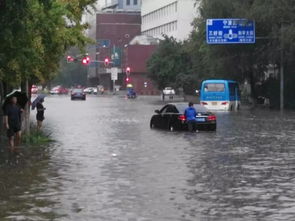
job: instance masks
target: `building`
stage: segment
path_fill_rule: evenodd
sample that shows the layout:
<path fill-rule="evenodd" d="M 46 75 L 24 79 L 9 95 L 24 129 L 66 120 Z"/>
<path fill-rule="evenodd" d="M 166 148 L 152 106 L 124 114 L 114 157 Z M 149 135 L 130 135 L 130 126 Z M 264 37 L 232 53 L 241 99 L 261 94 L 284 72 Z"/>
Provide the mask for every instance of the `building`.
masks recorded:
<path fill-rule="evenodd" d="M 101 61 L 107 57 L 111 58 L 114 54 L 118 55 L 118 53 L 122 55 L 116 65 L 121 67 L 123 64 L 123 51 L 124 45 L 128 44 L 131 39 L 136 35 L 140 34 L 140 30 L 141 20 L 140 16 L 141 4 L 141 0 L 100 0 L 95 3 L 96 10 L 90 9 L 90 13 L 85 13 L 83 20 L 88 23 L 91 27 L 84 33 L 96 43 L 88 45 L 87 51 L 92 61 Z M 108 83 L 105 76 L 110 75 L 102 64 L 101 62 L 91 62 L 88 68 L 87 74 L 88 78 L 88 85 L 95 86 L 102 83 L 108 90 L 112 86 Z"/>
<path fill-rule="evenodd" d="M 119 11 L 129 11 L 129 12 L 133 11 L 137 11 L 137 12 L 141 10 L 141 0 L 105 0 L 105 2 L 102 8 L 104 12 L 105 11 L 110 10 L 108 9 L 114 10 L 118 12 Z"/>
<path fill-rule="evenodd" d="M 193 29 L 192 24 L 193 20 L 198 16 L 197 9 L 195 5 L 196 0 L 163 0 L 155 2 L 155 0 L 142 0 L 141 17 L 142 15 L 142 26 L 141 31 L 143 35 L 153 36 L 161 39 L 163 34 L 174 37 L 178 40 L 184 40 L 188 38 L 190 33 Z"/>
<path fill-rule="evenodd" d="M 111 78 L 110 67 L 118 67 L 119 71 L 118 78 L 114 83 L 124 89 L 128 83 L 133 85 L 138 94 L 145 94 L 147 95 L 158 94 L 159 92 L 148 77 L 148 73 L 146 65 L 147 61 L 155 50 L 160 40 L 146 36 L 141 36 L 141 17 L 140 13 L 142 0 L 107 0 L 103 1 L 98 1 L 96 7 L 98 10 L 94 13 L 85 15 L 85 22 L 90 23 L 90 28 L 85 34 L 96 42 L 86 49 L 92 61 L 88 67 L 88 84 L 92 86 L 102 85 L 106 90 L 113 91 L 113 82 Z M 131 67 L 130 82 L 126 82 L 126 68 Z M 103 62 L 107 58 L 112 62 L 107 67 Z"/>
<path fill-rule="evenodd" d="M 157 48 L 159 42 L 158 39 L 146 36 L 136 36 L 129 44 L 129 45 L 125 47 L 125 51 L 126 59 L 125 61 L 126 67 L 130 67 L 130 74 L 128 83 L 132 84 L 136 92 L 140 95 L 154 95 L 159 94 L 159 91 L 148 76 L 147 63 L 148 59 L 150 58 Z"/>
<path fill-rule="evenodd" d="M 116 84 L 122 86 L 124 83 L 124 74 L 126 55 L 125 57 L 124 49 L 135 36 L 140 35 L 141 29 L 141 18 L 140 13 L 128 12 L 112 13 L 108 13 L 102 12 L 97 14 L 96 27 L 96 56 L 95 60 L 100 61 L 104 61 L 107 57 L 112 63 L 108 66 L 118 67 L 120 71 Z M 100 62 L 90 66 L 90 68 L 96 67 L 96 74 L 95 78 L 98 78 L 99 84 L 103 85 L 107 89 L 112 91 L 113 87 L 111 76 L 108 69 L 110 68 L 104 65 L 103 62 Z M 94 78 L 91 82 L 95 82 Z"/>

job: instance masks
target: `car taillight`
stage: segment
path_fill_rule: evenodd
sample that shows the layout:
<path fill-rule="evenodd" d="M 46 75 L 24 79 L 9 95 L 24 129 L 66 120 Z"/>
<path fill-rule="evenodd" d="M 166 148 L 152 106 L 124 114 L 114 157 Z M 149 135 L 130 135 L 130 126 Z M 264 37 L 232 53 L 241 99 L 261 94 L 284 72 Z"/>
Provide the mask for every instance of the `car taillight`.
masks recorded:
<path fill-rule="evenodd" d="M 182 121 L 186 121 L 186 116 L 185 115 L 181 115 L 177 118 Z"/>
<path fill-rule="evenodd" d="M 225 105 L 229 104 L 227 103 L 229 102 L 223 102 L 220 104 Z"/>
<path fill-rule="evenodd" d="M 217 119 L 215 115 L 209 115 L 207 119 L 209 121 L 216 121 L 216 119 Z"/>
<path fill-rule="evenodd" d="M 206 102 L 201 102 L 202 105 L 208 105 L 208 103 Z"/>

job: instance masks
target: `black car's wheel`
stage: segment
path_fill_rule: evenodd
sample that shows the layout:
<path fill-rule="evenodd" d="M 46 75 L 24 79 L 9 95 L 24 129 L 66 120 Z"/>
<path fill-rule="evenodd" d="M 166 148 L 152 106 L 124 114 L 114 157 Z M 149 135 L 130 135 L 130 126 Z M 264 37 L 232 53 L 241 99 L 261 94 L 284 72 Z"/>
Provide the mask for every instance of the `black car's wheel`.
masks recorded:
<path fill-rule="evenodd" d="M 155 125 L 153 120 L 151 120 L 150 124 L 150 128 L 153 129 L 155 128 Z"/>
<path fill-rule="evenodd" d="M 174 132 L 175 131 L 175 127 L 173 125 L 169 125 L 169 130 L 170 132 Z"/>

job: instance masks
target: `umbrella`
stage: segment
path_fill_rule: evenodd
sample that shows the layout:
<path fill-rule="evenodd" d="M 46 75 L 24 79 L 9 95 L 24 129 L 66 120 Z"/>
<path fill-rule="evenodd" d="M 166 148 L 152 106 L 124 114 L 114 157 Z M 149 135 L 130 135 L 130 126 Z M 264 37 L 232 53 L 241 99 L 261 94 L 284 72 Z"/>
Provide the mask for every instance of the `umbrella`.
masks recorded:
<path fill-rule="evenodd" d="M 4 101 L 2 108 L 5 109 L 6 105 L 10 103 L 10 99 L 13 97 L 16 97 L 17 99 L 17 103 L 20 107 L 24 109 L 26 104 L 27 104 L 28 100 L 28 98 L 26 94 L 26 93 L 15 90 L 13 91 L 7 95 L 6 96 L 5 100 Z"/>
<path fill-rule="evenodd" d="M 35 109 L 38 102 L 41 102 L 39 101 L 43 99 L 47 96 L 44 94 L 39 94 L 32 103 L 32 110 L 34 110 Z"/>

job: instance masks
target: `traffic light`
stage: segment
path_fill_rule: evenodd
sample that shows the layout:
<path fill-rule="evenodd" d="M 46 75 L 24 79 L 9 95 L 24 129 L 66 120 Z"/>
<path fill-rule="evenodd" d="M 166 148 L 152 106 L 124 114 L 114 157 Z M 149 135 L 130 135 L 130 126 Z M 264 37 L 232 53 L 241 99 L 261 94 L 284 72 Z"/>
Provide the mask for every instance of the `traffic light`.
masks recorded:
<path fill-rule="evenodd" d="M 131 71 L 130 67 L 127 67 L 126 70 L 126 75 L 129 76 L 130 75 L 130 71 Z"/>
<path fill-rule="evenodd" d="M 84 57 L 82 60 L 82 64 L 84 65 L 88 65 L 90 62 L 90 57 L 88 56 Z"/>
<path fill-rule="evenodd" d="M 105 58 L 104 63 L 105 67 L 107 67 L 108 66 L 110 62 L 109 58 Z"/>
<path fill-rule="evenodd" d="M 128 77 L 126 77 L 126 83 L 129 83 L 131 79 Z"/>
<path fill-rule="evenodd" d="M 74 58 L 72 56 L 68 55 L 67 58 L 67 63 L 71 63 L 74 62 Z"/>

